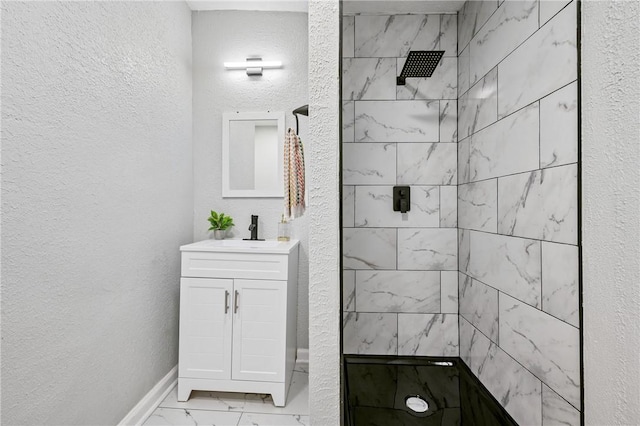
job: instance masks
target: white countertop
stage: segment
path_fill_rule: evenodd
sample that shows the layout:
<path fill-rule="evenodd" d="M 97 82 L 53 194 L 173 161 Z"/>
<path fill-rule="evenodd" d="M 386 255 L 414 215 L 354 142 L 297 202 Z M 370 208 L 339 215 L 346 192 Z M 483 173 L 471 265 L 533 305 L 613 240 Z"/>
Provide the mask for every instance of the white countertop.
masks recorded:
<path fill-rule="evenodd" d="M 282 241 L 272 240 L 256 241 L 237 239 L 227 239 L 221 240 L 209 239 L 185 245 L 180 247 L 180 251 L 185 252 L 220 252 L 243 253 L 270 253 L 287 254 L 299 244 L 299 240 Z"/>

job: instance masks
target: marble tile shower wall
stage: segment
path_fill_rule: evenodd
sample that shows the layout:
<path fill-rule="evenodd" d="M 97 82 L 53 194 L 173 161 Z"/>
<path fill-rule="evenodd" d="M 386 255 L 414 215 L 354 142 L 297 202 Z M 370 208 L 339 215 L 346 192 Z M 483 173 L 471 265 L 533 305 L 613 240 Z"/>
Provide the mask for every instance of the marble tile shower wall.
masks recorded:
<path fill-rule="evenodd" d="M 577 2 L 543 0 L 468 1 L 458 15 L 458 183 L 460 356 L 494 396 L 521 425 L 580 425 L 580 347 L 578 278 L 577 105 Z"/>
<path fill-rule="evenodd" d="M 457 189 L 457 15 L 432 15 L 344 16 L 343 21 L 342 95 L 343 101 L 343 160 L 344 352 L 350 354 L 442 356 L 458 356 Z M 396 79 L 410 50 L 445 50 L 444 57 L 431 78 L 407 79 L 406 86 L 396 86 Z M 394 212 L 392 208 L 393 185 L 409 185 L 411 189 L 411 207 L 409 213 Z"/>

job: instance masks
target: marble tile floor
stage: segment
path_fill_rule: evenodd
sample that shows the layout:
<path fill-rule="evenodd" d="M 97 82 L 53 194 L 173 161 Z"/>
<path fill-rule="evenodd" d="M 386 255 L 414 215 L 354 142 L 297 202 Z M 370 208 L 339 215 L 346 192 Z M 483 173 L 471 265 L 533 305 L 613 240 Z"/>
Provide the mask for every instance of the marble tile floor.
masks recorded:
<path fill-rule="evenodd" d="M 309 413 L 308 364 L 296 364 L 294 371 L 292 381 L 285 407 L 275 407 L 270 395 L 196 391 L 192 392 L 190 399 L 185 402 L 177 402 L 177 386 L 173 388 L 142 426 L 214 425 L 219 426 L 292 426 L 309 425 Z"/>

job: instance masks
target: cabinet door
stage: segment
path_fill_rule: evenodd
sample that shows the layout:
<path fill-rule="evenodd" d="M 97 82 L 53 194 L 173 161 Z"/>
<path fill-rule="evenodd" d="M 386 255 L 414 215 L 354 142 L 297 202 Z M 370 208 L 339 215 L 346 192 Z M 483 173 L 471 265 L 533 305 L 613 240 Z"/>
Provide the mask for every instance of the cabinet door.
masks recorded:
<path fill-rule="evenodd" d="M 269 381 L 280 382 L 284 381 L 286 322 L 286 281 L 252 280 L 245 280 L 235 279 L 234 284 L 234 311 L 232 379 L 237 380 Z"/>
<path fill-rule="evenodd" d="M 232 299 L 233 280 L 222 279 L 181 278 L 180 301 L 179 363 L 179 377 L 218 379 L 231 379 Z"/>

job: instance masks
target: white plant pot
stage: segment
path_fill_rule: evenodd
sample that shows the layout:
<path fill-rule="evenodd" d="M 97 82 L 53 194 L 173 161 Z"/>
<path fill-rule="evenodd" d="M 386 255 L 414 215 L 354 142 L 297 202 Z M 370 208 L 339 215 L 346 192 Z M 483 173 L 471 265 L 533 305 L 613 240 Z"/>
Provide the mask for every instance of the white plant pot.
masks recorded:
<path fill-rule="evenodd" d="M 214 230 L 214 239 L 218 240 L 225 239 L 226 234 L 226 230 Z"/>

